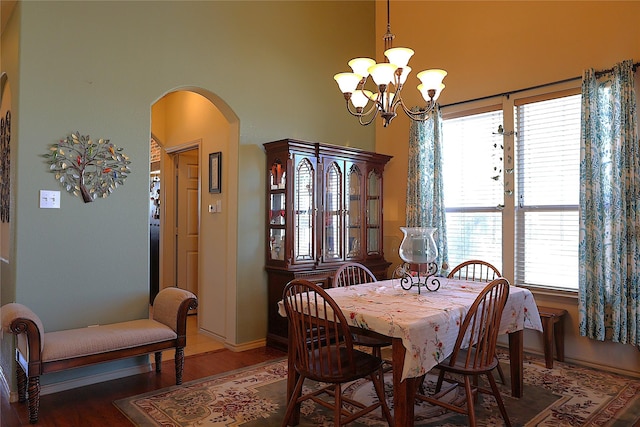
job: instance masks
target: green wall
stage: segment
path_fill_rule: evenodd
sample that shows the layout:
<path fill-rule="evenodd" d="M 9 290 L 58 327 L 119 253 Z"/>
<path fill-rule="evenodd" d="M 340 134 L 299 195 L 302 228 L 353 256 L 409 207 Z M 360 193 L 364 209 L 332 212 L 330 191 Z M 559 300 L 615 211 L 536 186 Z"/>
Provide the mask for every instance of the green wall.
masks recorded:
<path fill-rule="evenodd" d="M 2 35 L 3 65 L 13 89 L 14 134 L 12 138 L 13 196 L 11 229 L 16 237 L 9 250 L 8 264 L 3 266 L 2 294 L 29 306 L 40 316 L 49 331 L 138 318 L 148 315 L 148 172 L 151 105 L 168 92 L 184 87 L 201 88 L 220 97 L 240 120 L 238 229 L 237 244 L 237 342 L 263 339 L 266 310 L 263 242 L 264 166 L 263 142 L 291 137 L 373 149 L 375 129 L 361 127 L 344 111 L 342 98 L 331 76 L 344 69 L 353 52 L 374 55 L 374 2 L 350 1 L 110 2 L 25 1 L 18 4 L 8 31 Z M 42 156 L 52 144 L 74 131 L 112 141 L 130 155 L 132 172 L 124 185 L 106 199 L 86 204 L 62 190 L 61 209 L 38 209 L 38 190 L 61 190 Z M 19 53 L 5 58 L 5 42 L 19 40 Z M 3 368 L 12 357 L 3 342 Z"/>
<path fill-rule="evenodd" d="M 17 106 L 17 81 L 12 84 L 8 82 L 8 75 L 17 75 L 18 70 L 19 30 L 19 20 L 15 19 L 3 25 L 0 49 L 0 115 L 6 118 L 6 112 Z M 10 253 L 10 247 L 14 246 L 15 236 L 8 223 L 0 223 L 0 306 L 15 299 L 14 272 L 9 263 Z M 11 358 L 13 351 L 13 339 L 5 339 L 2 331 L 0 331 L 0 337 L 4 337 L 0 342 L 0 367 L 3 372 L 15 372 Z M 17 128 L 13 125 L 12 134 L 13 139 L 17 138 Z M 3 13 L 2 22 L 6 22 L 6 10 L 2 9 Z M 10 178 L 14 182 L 15 172 L 15 167 Z M 16 8 L 16 16 L 18 12 L 19 8 Z"/>

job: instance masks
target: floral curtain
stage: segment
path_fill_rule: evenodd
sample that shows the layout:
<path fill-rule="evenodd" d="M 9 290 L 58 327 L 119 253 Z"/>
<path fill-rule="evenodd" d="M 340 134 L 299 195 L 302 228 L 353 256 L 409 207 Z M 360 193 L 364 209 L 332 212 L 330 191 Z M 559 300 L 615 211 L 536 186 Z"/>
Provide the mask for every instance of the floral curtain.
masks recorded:
<path fill-rule="evenodd" d="M 406 204 L 406 223 L 408 227 L 437 227 L 434 237 L 438 248 L 438 260 L 443 272 L 448 269 L 448 258 L 442 170 L 442 116 L 437 106 L 429 114 L 428 120 L 422 121 L 412 120 L 410 130 L 408 164 L 408 178 Z"/>
<path fill-rule="evenodd" d="M 593 339 L 633 344 L 640 347 L 640 220 L 639 214 L 640 192 L 640 156 L 638 152 L 638 133 L 636 121 L 636 100 L 632 60 L 614 66 L 612 73 L 598 73 L 593 70 L 584 71 L 582 87 L 582 125 L 580 171 L 579 316 L 580 334 Z"/>

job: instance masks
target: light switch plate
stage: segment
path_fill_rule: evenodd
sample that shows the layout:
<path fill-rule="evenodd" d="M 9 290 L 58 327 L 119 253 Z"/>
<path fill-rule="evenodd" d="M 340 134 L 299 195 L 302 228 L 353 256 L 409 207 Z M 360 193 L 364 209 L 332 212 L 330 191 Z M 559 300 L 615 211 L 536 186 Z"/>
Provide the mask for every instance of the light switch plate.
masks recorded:
<path fill-rule="evenodd" d="M 38 207 L 48 209 L 52 208 L 59 209 L 60 207 L 60 191 L 40 190 L 40 203 Z"/>

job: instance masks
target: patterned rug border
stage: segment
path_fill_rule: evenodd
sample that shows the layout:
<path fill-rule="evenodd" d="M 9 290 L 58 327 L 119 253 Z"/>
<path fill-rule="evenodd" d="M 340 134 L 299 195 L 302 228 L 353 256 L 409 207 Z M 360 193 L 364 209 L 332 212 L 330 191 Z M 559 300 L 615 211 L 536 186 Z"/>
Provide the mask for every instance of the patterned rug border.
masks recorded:
<path fill-rule="evenodd" d="M 559 363 L 545 373 L 544 360 L 538 355 L 525 353 L 524 365 L 535 365 L 534 370 L 542 371 L 524 383 L 533 392 L 536 387 L 540 402 L 533 397 L 535 404 L 531 408 L 531 401 L 510 398 L 515 411 L 529 411 L 530 415 L 515 423 L 512 415 L 512 423 L 516 426 L 535 426 L 539 427 L 556 426 L 640 427 L 640 379 L 571 363 Z M 265 386 L 273 390 L 273 386 L 284 379 L 273 380 L 273 375 L 286 369 L 286 356 L 265 362 L 189 381 L 180 386 L 172 386 L 117 400 L 112 402 L 134 426 L 163 426 L 202 425 L 185 423 L 188 418 L 178 421 L 171 416 L 167 417 L 146 399 L 153 401 L 182 388 L 194 386 L 208 386 L 220 379 L 228 378 L 219 384 L 229 383 L 244 384 L 252 393 Z M 245 420 L 220 417 L 209 419 L 205 425 L 236 426 L 242 425 L 251 426 L 275 425 L 268 414 L 283 403 L 274 407 L 269 399 L 259 399 L 253 403 L 260 405 Z M 467 425 L 465 420 L 451 419 L 424 413 L 426 424 L 419 425 L 441 426 Z M 187 409 L 183 416 L 195 416 L 191 408 L 207 407 L 212 408 L 202 401 L 188 400 L 191 392 L 177 394 Z M 234 392 L 227 400 L 217 404 L 216 412 L 228 404 L 232 409 L 247 404 L 242 395 Z M 587 394 L 581 394 L 584 386 L 572 383 L 577 378 L 585 378 L 590 382 L 586 389 L 590 393 L 609 395 L 607 399 L 591 401 Z M 322 426 L 333 425 L 324 413 L 309 419 L 312 423 L 307 425 Z M 496 419 L 490 412 L 485 414 L 486 426 L 502 425 L 502 419 Z M 258 378 L 264 373 L 271 372 L 268 380 L 244 379 L 246 373 L 254 371 Z M 505 373 L 508 377 L 508 353 L 499 352 L 500 359 L 507 363 Z M 624 386 L 611 393 L 613 384 L 629 379 Z M 381 420 L 370 420 L 366 425 L 378 425 Z M 355 393 L 360 387 L 355 383 L 349 387 Z M 392 395 L 390 384 L 385 387 L 388 397 Z M 476 405 L 476 412 L 484 410 L 480 406 Z M 274 369 L 262 370 L 271 365 Z M 608 384 L 607 378 L 615 380 Z"/>
<path fill-rule="evenodd" d="M 201 382 L 210 381 L 224 377 L 231 376 L 256 369 L 273 364 L 282 362 L 287 360 L 287 357 L 280 357 L 268 361 L 259 363 L 204 377 L 185 382 L 181 385 L 174 385 L 136 395 L 121 399 L 116 400 L 112 402 L 115 407 L 134 425 L 138 425 L 137 420 L 132 418 L 126 411 L 126 409 L 132 406 L 131 402 L 161 393 L 168 393 L 177 389 L 196 384 Z"/>

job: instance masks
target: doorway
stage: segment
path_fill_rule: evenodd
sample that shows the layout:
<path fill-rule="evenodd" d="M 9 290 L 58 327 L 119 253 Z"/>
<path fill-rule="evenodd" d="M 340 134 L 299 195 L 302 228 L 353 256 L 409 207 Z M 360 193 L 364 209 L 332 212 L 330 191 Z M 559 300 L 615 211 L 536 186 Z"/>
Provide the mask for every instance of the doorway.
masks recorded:
<path fill-rule="evenodd" d="M 176 171 L 175 199 L 176 213 L 175 217 L 176 243 L 175 259 L 176 271 L 175 283 L 178 288 L 185 289 L 198 296 L 199 292 L 198 285 L 199 241 L 199 228 L 200 220 L 198 207 L 200 198 L 199 175 L 199 149 L 195 148 L 173 154 Z"/>
<path fill-rule="evenodd" d="M 237 205 L 239 128 L 237 118 L 227 105 L 215 95 L 202 89 L 190 88 L 167 93 L 151 105 L 151 135 L 160 148 L 160 178 L 161 184 L 160 201 L 159 288 L 175 286 L 190 290 L 198 296 L 197 322 L 199 331 L 224 342 L 226 347 L 233 347 L 236 339 L 236 315 Z M 221 152 L 221 192 L 209 192 L 209 154 Z M 177 188 L 182 180 L 189 184 L 183 192 Z M 179 213 L 186 206 L 188 213 Z"/>

